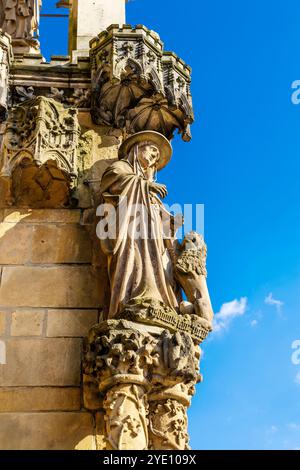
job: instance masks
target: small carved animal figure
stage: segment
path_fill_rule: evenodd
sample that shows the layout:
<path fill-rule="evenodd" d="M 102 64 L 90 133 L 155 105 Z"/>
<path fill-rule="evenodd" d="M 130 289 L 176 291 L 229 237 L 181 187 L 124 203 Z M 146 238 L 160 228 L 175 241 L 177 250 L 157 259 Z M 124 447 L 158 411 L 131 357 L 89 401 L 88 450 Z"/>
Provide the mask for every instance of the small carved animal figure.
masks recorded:
<path fill-rule="evenodd" d="M 186 235 L 182 243 L 178 248 L 175 266 L 175 274 L 176 278 L 186 295 L 188 302 L 185 301 L 181 303 L 180 310 L 182 314 L 194 314 L 202 318 L 205 326 L 212 328 L 213 312 L 206 280 L 207 274 L 206 266 L 207 248 L 202 236 L 193 231 Z"/>

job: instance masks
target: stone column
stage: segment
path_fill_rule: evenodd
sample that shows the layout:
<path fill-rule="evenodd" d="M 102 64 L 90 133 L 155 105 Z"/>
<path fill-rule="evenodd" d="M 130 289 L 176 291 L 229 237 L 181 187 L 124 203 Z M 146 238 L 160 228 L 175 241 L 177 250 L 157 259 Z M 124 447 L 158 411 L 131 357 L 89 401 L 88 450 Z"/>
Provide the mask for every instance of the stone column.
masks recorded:
<path fill-rule="evenodd" d="M 149 367 L 153 362 L 150 354 L 154 347 L 155 341 L 153 337 L 131 322 L 110 320 L 101 323 L 92 329 L 88 338 L 85 357 L 83 365 L 84 373 L 94 379 L 98 385 L 98 389 L 104 397 L 103 406 L 105 414 L 106 449 L 111 450 L 143 450 L 148 449 L 147 410 L 147 402 L 146 393 L 150 386 L 147 376 L 149 372 Z"/>
<path fill-rule="evenodd" d="M 148 396 L 149 404 L 149 434 L 150 448 L 154 450 L 185 450 L 190 449 L 189 444 L 187 409 L 191 403 L 191 398 L 194 393 L 194 383 L 187 384 L 181 383 L 177 383 L 176 385 L 163 387 L 159 390 L 156 390 Z"/>
<path fill-rule="evenodd" d="M 105 423 L 107 446 L 107 450 L 145 450 L 148 448 L 147 413 L 147 400 L 144 388 L 142 386 L 132 383 L 129 378 L 127 383 L 117 385 L 111 388 L 107 391 L 105 400 L 103 404 L 106 411 L 105 419 Z"/>

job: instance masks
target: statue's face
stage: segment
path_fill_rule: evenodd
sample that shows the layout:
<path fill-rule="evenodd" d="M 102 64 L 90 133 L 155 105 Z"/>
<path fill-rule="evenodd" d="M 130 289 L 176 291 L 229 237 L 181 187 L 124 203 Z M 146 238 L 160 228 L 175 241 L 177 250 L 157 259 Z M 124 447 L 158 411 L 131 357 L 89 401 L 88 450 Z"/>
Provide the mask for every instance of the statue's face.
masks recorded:
<path fill-rule="evenodd" d="M 144 169 L 156 167 L 160 154 L 158 147 L 152 144 L 141 144 L 139 147 L 138 155 L 138 159 L 141 166 Z"/>

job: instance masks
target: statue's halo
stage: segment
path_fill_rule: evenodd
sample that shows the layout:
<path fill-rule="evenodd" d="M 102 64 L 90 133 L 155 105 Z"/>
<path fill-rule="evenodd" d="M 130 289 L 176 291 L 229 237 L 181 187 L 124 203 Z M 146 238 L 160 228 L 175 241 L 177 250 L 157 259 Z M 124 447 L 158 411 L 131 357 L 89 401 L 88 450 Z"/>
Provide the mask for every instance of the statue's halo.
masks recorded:
<path fill-rule="evenodd" d="M 160 153 L 160 157 L 158 163 L 157 170 L 160 170 L 166 166 L 169 162 L 172 156 L 173 151 L 171 145 L 169 141 L 165 136 L 158 132 L 154 131 L 142 131 L 132 135 L 125 140 L 121 145 L 119 149 L 119 159 L 123 159 L 127 157 L 132 147 L 136 144 L 144 142 L 151 142 L 159 147 Z"/>

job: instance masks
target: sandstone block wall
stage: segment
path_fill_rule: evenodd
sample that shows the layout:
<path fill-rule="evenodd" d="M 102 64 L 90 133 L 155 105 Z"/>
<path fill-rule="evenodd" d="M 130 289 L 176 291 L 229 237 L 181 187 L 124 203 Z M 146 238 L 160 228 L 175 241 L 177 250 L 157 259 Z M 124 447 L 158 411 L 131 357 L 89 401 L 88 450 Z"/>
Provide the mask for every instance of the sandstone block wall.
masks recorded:
<path fill-rule="evenodd" d="M 98 321 L 101 302 L 98 271 L 92 266 L 92 247 L 86 228 L 81 223 L 81 211 L 62 209 L 1 209 L 0 214 L 0 342 L 2 351 L 0 369 L 0 449 L 95 449 L 101 445 L 101 429 L 104 417 L 98 412 L 91 413 L 83 408 L 81 361 L 82 342 L 90 327 Z"/>

